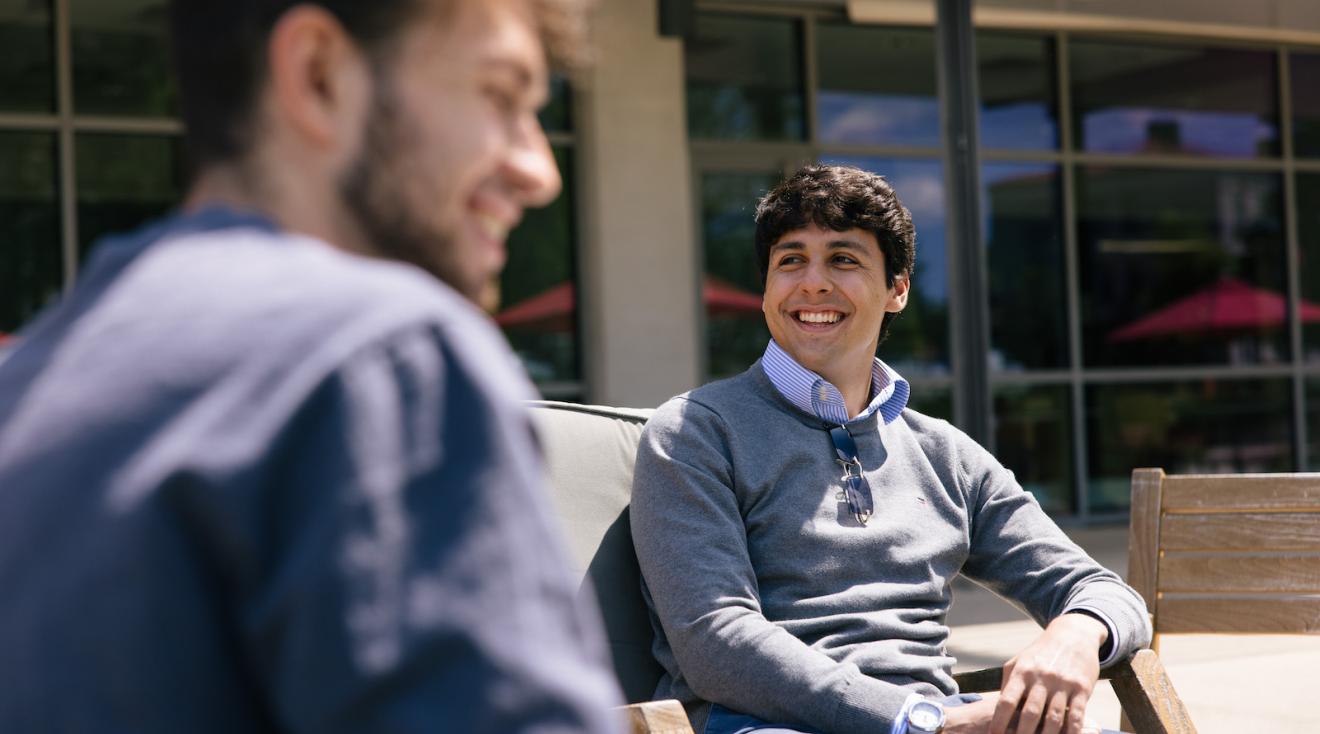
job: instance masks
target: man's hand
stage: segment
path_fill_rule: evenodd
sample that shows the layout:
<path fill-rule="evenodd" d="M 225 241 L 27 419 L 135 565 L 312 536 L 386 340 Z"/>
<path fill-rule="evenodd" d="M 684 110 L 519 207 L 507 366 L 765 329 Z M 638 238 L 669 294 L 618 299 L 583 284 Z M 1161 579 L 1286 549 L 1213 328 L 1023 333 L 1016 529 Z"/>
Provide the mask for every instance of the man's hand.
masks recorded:
<path fill-rule="evenodd" d="M 1107 638 L 1108 628 L 1090 615 L 1069 613 L 1054 619 L 1035 641 L 1005 665 L 1003 682 L 988 730 L 989 734 L 1049 734 L 1082 734 L 1085 712 L 1099 675 L 1098 651 Z"/>
<path fill-rule="evenodd" d="M 983 700 L 976 702 L 946 709 L 946 723 L 943 730 L 944 734 L 985 734 L 990 731 L 991 721 L 998 698 L 997 694 L 984 694 Z M 1087 720 L 1081 729 L 1081 734 L 1100 734 L 1102 730 L 1095 722 Z M 1017 724 L 1016 719 L 1009 724 Z"/>

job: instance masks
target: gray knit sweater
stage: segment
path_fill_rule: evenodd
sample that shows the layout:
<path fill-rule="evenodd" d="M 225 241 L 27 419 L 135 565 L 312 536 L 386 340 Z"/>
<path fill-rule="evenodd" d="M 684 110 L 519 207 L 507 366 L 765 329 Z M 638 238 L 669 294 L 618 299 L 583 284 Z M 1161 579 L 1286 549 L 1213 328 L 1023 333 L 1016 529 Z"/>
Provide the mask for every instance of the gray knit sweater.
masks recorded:
<path fill-rule="evenodd" d="M 682 700 L 700 733 L 712 702 L 771 721 L 795 722 L 829 734 L 885 733 L 910 692 L 946 696 L 956 691 L 945 646 L 951 579 L 960 571 L 1017 603 L 1042 625 L 1067 610 L 1086 609 L 1106 619 L 1117 634 L 1113 660 L 1146 645 L 1151 637 L 1141 597 L 1070 541 L 1003 467 L 979 445 L 946 422 L 908 410 L 887 426 L 874 417 L 850 424 L 875 502 L 875 514 L 863 528 L 849 512 L 826 424 L 787 402 L 756 364 L 742 375 L 696 389 L 664 404 L 646 426 L 638 453 L 631 512 L 632 532 L 657 635 L 654 653 L 666 671 L 656 695 Z"/>

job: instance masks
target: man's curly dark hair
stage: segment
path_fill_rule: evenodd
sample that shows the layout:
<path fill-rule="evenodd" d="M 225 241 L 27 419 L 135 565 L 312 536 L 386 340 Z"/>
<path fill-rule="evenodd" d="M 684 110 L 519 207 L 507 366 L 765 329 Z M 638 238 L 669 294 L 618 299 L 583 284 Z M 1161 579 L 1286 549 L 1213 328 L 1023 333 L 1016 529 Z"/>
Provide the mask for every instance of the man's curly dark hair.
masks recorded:
<path fill-rule="evenodd" d="M 910 214 L 884 177 L 851 166 L 813 165 L 803 167 L 766 194 L 758 204 L 755 214 L 755 244 L 757 263 L 763 288 L 766 282 L 771 247 L 786 234 L 813 225 L 840 232 L 855 228 L 867 231 L 875 236 L 884 258 L 887 285 L 892 288 L 898 275 L 911 275 L 915 257 L 915 231 Z M 882 322 L 879 341 L 884 342 L 896 313 L 887 313 Z"/>

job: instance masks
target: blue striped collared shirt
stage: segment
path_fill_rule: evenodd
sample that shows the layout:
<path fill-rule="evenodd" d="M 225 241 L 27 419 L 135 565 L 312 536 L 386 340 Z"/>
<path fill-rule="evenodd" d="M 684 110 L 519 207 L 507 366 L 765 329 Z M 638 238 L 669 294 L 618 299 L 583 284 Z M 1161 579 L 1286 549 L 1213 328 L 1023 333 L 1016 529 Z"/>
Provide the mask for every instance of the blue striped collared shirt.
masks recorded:
<path fill-rule="evenodd" d="M 815 373 L 803 367 L 771 338 L 761 360 L 762 369 L 780 393 L 789 401 L 804 411 L 830 423 L 843 424 L 867 418 L 878 410 L 885 424 L 893 422 L 906 406 L 910 393 L 909 383 L 877 357 L 873 362 L 871 393 L 872 399 L 860 414 L 850 420 L 842 394 L 835 386 Z"/>

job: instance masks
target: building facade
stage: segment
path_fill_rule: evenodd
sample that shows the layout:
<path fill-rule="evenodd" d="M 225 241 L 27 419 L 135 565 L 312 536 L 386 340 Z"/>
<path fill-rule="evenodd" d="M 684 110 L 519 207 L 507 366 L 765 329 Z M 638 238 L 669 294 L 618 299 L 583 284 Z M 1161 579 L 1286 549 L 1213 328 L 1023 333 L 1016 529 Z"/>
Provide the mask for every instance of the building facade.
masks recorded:
<path fill-rule="evenodd" d="M 684 3 L 679 31 L 661 34 L 658 0 L 607 0 L 600 5 L 597 64 L 573 85 L 560 80 L 543 118 L 568 183 L 560 201 L 529 215 L 512 239 L 498 320 L 546 397 L 648 407 L 694 385 L 744 369 L 766 345 L 751 240 L 754 201 L 783 174 L 808 161 L 846 162 L 885 174 L 914 214 L 919 242 L 912 303 L 879 353 L 913 383 L 913 407 L 955 421 L 952 396 L 970 379 L 951 347 L 951 313 L 985 313 L 990 325 L 989 379 L 994 409 L 992 448 L 1056 517 L 1086 522 L 1124 514 L 1131 468 L 1154 465 L 1174 471 L 1320 471 L 1320 11 L 1301 0 L 1254 3 L 1061 0 L 986 0 L 975 7 L 982 227 L 989 296 L 973 304 L 950 285 L 950 263 L 962 244 L 949 234 L 933 3 L 904 1 Z M 69 284 L 95 238 L 167 211 L 181 196 L 180 127 L 167 63 L 163 0 L 0 0 L 0 332 L 13 332 Z"/>

